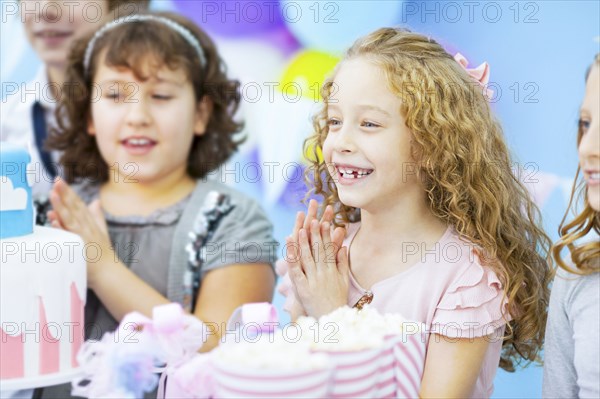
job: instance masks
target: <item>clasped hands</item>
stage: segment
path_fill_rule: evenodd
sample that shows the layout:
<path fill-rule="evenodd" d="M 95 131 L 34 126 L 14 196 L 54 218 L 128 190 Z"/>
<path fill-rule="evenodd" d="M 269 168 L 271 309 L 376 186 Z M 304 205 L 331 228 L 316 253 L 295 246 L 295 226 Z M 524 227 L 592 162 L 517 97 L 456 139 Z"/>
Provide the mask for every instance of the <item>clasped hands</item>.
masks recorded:
<path fill-rule="evenodd" d="M 303 211 L 298 213 L 296 219 L 292 235 L 286 238 L 286 258 L 289 276 L 297 299 L 302 309 L 298 312 L 317 318 L 347 304 L 349 281 L 349 265 L 347 248 L 342 246 L 346 231 L 343 227 L 333 228 L 332 222 L 334 214 L 331 205 L 326 208 L 320 222 L 316 218 L 318 206 L 316 200 L 311 199 L 306 216 Z"/>

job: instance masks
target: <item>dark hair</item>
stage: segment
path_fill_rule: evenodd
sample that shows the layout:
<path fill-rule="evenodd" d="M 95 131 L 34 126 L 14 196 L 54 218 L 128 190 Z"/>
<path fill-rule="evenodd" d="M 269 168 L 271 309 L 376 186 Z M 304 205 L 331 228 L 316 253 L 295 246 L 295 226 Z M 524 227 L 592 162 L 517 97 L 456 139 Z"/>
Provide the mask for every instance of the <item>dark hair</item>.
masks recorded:
<path fill-rule="evenodd" d="M 153 21 L 126 22 L 107 31 L 96 41 L 90 61 L 89 71 L 84 70 L 83 61 L 86 48 L 91 36 L 76 42 L 70 55 L 64 92 L 57 110 L 57 129 L 53 130 L 47 143 L 49 148 L 62 151 L 61 162 L 64 167 L 64 178 L 70 183 L 83 178 L 105 183 L 108 178 L 108 166 L 101 156 L 94 137 L 87 133 L 88 122 L 91 118 L 91 103 L 93 91 L 93 79 L 101 53 L 104 61 L 109 67 L 123 67 L 131 70 L 138 79 L 145 80 L 148 69 L 142 67 L 149 59 L 158 63 L 152 65 L 152 73 L 163 66 L 173 69 L 182 68 L 193 86 L 197 103 L 207 96 L 211 100 L 213 108 L 204 135 L 194 137 L 188 160 L 187 173 L 194 178 L 202 178 L 227 160 L 243 140 L 232 137 L 241 130 L 242 124 L 232 119 L 239 105 L 239 81 L 227 79 L 224 65 L 212 40 L 189 19 L 172 13 L 161 12 L 148 14 L 165 17 L 183 26 L 195 36 L 201 45 L 207 64 L 202 65 L 196 50 L 181 34 L 161 22 Z"/>

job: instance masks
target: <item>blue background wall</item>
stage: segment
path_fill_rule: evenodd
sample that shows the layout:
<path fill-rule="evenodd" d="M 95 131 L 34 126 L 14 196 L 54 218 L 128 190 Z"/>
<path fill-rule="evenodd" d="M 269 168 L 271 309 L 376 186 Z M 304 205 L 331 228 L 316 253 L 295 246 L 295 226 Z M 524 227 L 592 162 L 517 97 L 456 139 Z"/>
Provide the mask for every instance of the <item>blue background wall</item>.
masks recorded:
<path fill-rule="evenodd" d="M 532 174 L 535 182 L 530 188 L 542 209 L 546 229 L 553 239 L 565 208 L 577 162 L 575 143 L 578 108 L 583 95 L 585 70 L 599 50 L 600 8 L 598 1 L 498 1 L 494 2 L 432 1 L 245 1 L 237 2 L 153 0 L 152 7 L 156 9 L 178 11 L 192 17 L 213 36 L 233 76 L 242 79 L 244 100 L 239 116 L 246 120 L 249 139 L 241 151 L 228 165 L 220 177 L 261 201 L 274 221 L 276 237 L 281 241 L 290 232 L 295 212 L 303 207 L 297 202 L 303 192 L 294 175 L 301 165 L 301 142 L 309 130 L 308 115 L 316 103 L 306 95 L 296 102 L 283 97 L 278 86 L 272 99 L 268 98 L 268 87 L 281 82 L 283 76 L 305 88 L 310 86 L 312 77 L 322 74 L 330 67 L 331 61 L 358 37 L 381 26 L 400 25 L 431 36 L 439 41 L 452 53 L 459 51 L 468 58 L 473 67 L 487 60 L 491 66 L 491 77 L 497 97 L 492 106 L 502 122 L 508 142 L 518 164 Z M 4 98 L 7 83 L 27 81 L 32 78 L 40 63 L 26 43 L 19 18 L 5 14 L 7 1 L 2 1 L 0 97 Z M 515 373 L 498 372 L 494 397 L 539 397 L 541 393 L 541 367 L 530 366 Z M 258 180 L 253 162 L 261 165 L 262 176 Z M 276 296 L 275 301 L 280 307 L 283 298 Z"/>

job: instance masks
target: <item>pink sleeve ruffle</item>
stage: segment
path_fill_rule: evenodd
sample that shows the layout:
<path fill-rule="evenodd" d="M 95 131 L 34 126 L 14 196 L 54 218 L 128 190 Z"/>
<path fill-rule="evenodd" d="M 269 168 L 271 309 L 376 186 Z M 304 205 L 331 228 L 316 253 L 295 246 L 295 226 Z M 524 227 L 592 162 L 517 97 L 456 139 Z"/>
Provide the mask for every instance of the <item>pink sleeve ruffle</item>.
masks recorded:
<path fill-rule="evenodd" d="M 296 302 L 296 298 L 288 272 L 288 263 L 283 259 L 278 259 L 275 264 L 275 268 L 277 275 L 281 278 L 277 286 L 277 292 L 278 292 L 285 297 L 285 301 L 283 305 L 283 310 L 291 314 L 292 310 Z"/>
<path fill-rule="evenodd" d="M 431 332 L 453 338 L 470 338 L 486 336 L 496 333 L 511 319 L 507 309 L 507 303 L 501 283 L 494 271 L 490 267 L 482 266 L 476 258 L 465 269 L 450 285 L 438 304 L 432 321 Z"/>

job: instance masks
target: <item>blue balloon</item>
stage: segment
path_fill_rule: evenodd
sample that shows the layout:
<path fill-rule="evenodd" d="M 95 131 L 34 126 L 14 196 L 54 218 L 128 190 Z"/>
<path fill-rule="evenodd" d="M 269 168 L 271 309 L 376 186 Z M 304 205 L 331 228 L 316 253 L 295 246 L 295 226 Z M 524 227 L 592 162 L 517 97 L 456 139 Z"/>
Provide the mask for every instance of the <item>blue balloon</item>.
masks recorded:
<path fill-rule="evenodd" d="M 382 27 L 395 26 L 400 19 L 402 10 L 402 1 L 381 1 L 377 2 L 367 1 L 300 1 L 281 0 L 280 7 L 282 18 L 289 29 L 303 45 L 309 48 L 335 54 L 339 54 L 345 51 L 358 38 Z"/>

